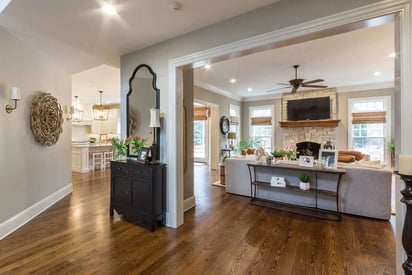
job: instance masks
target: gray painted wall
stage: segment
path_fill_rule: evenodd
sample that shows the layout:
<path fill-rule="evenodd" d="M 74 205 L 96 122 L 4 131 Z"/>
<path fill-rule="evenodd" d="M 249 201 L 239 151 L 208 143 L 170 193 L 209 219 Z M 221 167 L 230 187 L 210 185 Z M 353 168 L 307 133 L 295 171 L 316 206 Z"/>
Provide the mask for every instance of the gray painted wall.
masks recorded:
<path fill-rule="evenodd" d="M 28 45 L 17 39 L 0 27 L 0 58 L 1 62 L 0 69 L 0 100 L 1 104 L 0 119 L 0 151 L 3 155 L 0 159 L 0 224 L 44 199 L 63 187 L 71 184 L 71 124 L 64 119 L 63 131 L 56 145 L 48 147 L 41 146 L 35 142 L 30 126 L 30 110 L 33 97 L 41 92 L 50 92 L 62 106 L 71 104 L 71 75 L 61 69 L 60 65 L 55 63 L 49 56 L 35 51 Z M 21 87 L 22 100 L 18 102 L 18 107 L 10 115 L 5 112 L 4 107 L 7 103 L 11 103 L 9 97 L 9 89 L 13 86 Z"/>

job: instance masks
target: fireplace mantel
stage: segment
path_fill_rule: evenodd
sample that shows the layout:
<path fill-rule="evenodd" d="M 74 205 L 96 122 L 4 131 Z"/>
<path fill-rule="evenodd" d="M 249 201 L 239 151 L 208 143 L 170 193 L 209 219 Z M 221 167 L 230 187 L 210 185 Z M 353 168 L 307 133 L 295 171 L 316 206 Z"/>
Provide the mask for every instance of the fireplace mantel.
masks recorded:
<path fill-rule="evenodd" d="M 337 127 L 340 121 L 341 120 L 335 120 L 330 119 L 326 120 L 311 120 L 291 121 L 281 121 L 279 122 L 282 128 L 286 128 L 305 127 Z"/>

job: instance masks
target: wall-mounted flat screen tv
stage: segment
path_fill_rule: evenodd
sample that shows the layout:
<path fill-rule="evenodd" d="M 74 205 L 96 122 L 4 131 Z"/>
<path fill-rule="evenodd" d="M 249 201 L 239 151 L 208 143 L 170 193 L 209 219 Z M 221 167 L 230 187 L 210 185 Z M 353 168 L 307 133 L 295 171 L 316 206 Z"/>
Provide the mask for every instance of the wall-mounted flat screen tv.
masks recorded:
<path fill-rule="evenodd" d="M 319 97 L 315 98 L 311 98 L 294 100 L 287 100 L 287 118 L 289 121 L 308 120 L 313 120 L 330 119 L 330 97 Z"/>

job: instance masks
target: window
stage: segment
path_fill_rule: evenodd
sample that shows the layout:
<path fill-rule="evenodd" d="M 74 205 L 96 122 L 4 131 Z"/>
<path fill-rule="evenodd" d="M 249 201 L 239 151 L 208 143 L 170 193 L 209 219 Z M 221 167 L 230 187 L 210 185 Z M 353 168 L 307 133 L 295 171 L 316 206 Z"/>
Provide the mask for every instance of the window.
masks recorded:
<path fill-rule="evenodd" d="M 272 151 L 273 138 L 274 134 L 273 120 L 274 108 L 272 104 L 268 106 L 261 106 L 249 107 L 250 126 L 249 129 L 249 138 L 252 143 L 254 147 L 262 146 L 264 150 L 268 152 Z"/>
<path fill-rule="evenodd" d="M 194 115 L 193 119 L 194 119 L 193 123 L 194 145 L 194 160 L 198 162 L 208 162 L 209 150 L 209 121 L 208 119 L 210 115 L 210 108 L 194 101 Z"/>
<path fill-rule="evenodd" d="M 232 132 L 236 133 L 236 139 L 233 140 L 233 143 L 236 149 L 238 146 L 240 139 L 240 128 L 240 106 L 239 106 L 231 104 L 229 106 L 230 126 L 230 132 Z"/>
<path fill-rule="evenodd" d="M 390 99 L 389 95 L 384 97 L 379 97 L 355 99 L 349 100 L 349 148 L 370 155 L 370 160 L 378 160 L 382 162 L 387 162 L 388 160 L 387 144 L 390 140 Z"/>

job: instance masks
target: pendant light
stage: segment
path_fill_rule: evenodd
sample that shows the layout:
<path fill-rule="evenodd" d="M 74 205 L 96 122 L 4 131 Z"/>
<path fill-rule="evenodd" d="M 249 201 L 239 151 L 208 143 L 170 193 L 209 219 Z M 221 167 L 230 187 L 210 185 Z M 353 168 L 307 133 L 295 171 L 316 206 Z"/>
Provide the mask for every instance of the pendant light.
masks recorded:
<path fill-rule="evenodd" d="M 74 104 L 74 108 L 72 116 L 72 121 L 75 122 L 82 122 L 83 120 L 83 111 L 78 109 L 78 96 L 74 96 L 75 100 Z"/>
<path fill-rule="evenodd" d="M 93 114 L 94 120 L 102 121 L 106 121 L 108 120 L 109 110 L 108 108 L 102 105 L 102 95 L 103 91 L 99 91 L 100 95 L 100 104 L 98 105 L 93 105 Z"/>

